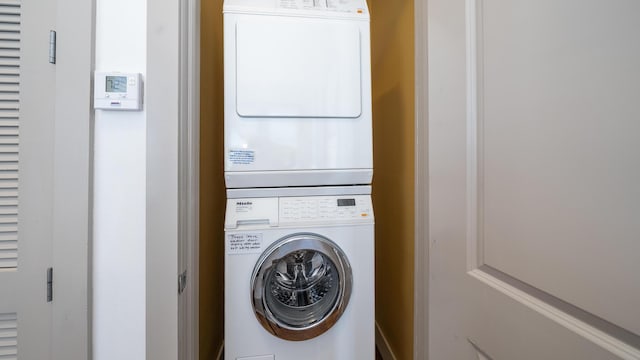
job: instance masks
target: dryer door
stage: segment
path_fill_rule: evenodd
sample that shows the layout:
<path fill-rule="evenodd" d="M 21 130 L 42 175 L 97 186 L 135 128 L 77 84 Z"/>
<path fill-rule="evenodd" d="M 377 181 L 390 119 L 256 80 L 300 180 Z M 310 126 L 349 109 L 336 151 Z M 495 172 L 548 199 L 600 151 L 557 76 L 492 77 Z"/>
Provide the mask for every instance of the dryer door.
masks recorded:
<path fill-rule="evenodd" d="M 347 306 L 350 297 L 352 284 L 352 270 L 344 252 L 332 241 L 319 235 L 303 233 L 283 238 L 272 245 L 263 253 L 255 267 L 252 278 L 252 297 L 255 314 L 263 327 L 277 337 L 288 340 L 300 341 L 313 338 L 325 332 L 337 322 Z"/>

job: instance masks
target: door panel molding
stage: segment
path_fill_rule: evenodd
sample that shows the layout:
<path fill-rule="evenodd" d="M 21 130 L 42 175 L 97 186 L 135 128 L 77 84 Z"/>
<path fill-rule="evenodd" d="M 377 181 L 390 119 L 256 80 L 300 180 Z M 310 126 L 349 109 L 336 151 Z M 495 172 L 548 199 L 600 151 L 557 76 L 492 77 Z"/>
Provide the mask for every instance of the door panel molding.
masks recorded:
<path fill-rule="evenodd" d="M 481 83 L 479 76 L 480 62 L 482 58 L 480 41 L 481 37 L 481 16 L 480 12 L 483 0 L 466 0 L 466 47 L 467 57 L 466 61 L 467 71 L 467 271 L 474 271 L 484 264 L 482 230 L 481 232 L 482 218 L 482 186 L 481 182 L 482 178 L 480 160 L 482 159 L 481 152 L 481 141 L 482 137 L 480 133 L 481 121 L 480 117 L 482 113 L 479 108 L 482 103 L 480 96 L 479 87 Z"/>
<path fill-rule="evenodd" d="M 584 338 L 603 348 L 622 359 L 635 360 L 640 359 L 640 337 L 617 326 L 584 311 L 505 274 L 486 265 L 468 272 L 470 276 L 543 316 L 553 321 Z M 627 343 L 619 339 L 624 339 Z"/>
<path fill-rule="evenodd" d="M 490 356 L 486 354 L 486 352 L 482 350 L 479 346 L 470 339 L 467 339 L 470 344 L 474 349 L 476 353 L 477 357 L 478 360 L 494 360 Z"/>

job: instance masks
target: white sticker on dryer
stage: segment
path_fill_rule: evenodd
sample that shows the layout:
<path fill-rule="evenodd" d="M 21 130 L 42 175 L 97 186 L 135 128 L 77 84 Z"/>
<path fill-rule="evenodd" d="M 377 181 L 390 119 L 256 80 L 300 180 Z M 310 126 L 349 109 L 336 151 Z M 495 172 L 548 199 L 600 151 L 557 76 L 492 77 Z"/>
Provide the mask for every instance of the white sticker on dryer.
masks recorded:
<path fill-rule="evenodd" d="M 228 249 L 227 254 L 248 254 L 261 253 L 262 249 L 263 235 L 260 233 L 240 233 L 236 234 L 227 234 Z"/>
<path fill-rule="evenodd" d="M 239 149 L 231 149 L 229 152 L 229 160 L 232 164 L 237 165 L 250 165 L 254 163 L 255 159 L 255 150 Z"/>

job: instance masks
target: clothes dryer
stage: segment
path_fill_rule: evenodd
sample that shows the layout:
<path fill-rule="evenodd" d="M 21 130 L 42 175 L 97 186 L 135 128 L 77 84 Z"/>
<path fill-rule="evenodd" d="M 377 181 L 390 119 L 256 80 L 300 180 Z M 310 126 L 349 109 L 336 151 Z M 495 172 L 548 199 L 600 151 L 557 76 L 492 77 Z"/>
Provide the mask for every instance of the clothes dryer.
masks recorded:
<path fill-rule="evenodd" d="M 370 184 L 373 175 L 370 44 L 369 13 L 365 0 L 224 0 L 224 35 L 225 181 L 228 188 Z"/>
<path fill-rule="evenodd" d="M 369 187 L 351 187 L 347 189 L 329 188 L 297 189 L 275 196 L 272 190 L 229 191 L 225 224 L 225 360 L 300 360 L 370 360 L 375 358 L 374 299 L 374 220 Z"/>

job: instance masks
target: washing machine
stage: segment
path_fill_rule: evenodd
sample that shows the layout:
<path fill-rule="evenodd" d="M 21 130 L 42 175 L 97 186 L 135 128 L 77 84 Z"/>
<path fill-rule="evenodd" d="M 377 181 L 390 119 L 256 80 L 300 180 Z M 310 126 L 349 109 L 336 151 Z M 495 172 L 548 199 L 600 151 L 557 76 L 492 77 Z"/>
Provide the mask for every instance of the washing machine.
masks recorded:
<path fill-rule="evenodd" d="M 228 190 L 225 226 L 225 360 L 370 360 L 375 358 L 374 297 L 374 217 L 369 186 L 341 187 Z"/>
<path fill-rule="evenodd" d="M 223 8 L 224 28 L 224 120 L 225 183 L 227 188 L 239 188 L 370 184 L 373 175 L 370 42 L 370 20 L 366 0 L 225 0 Z"/>

